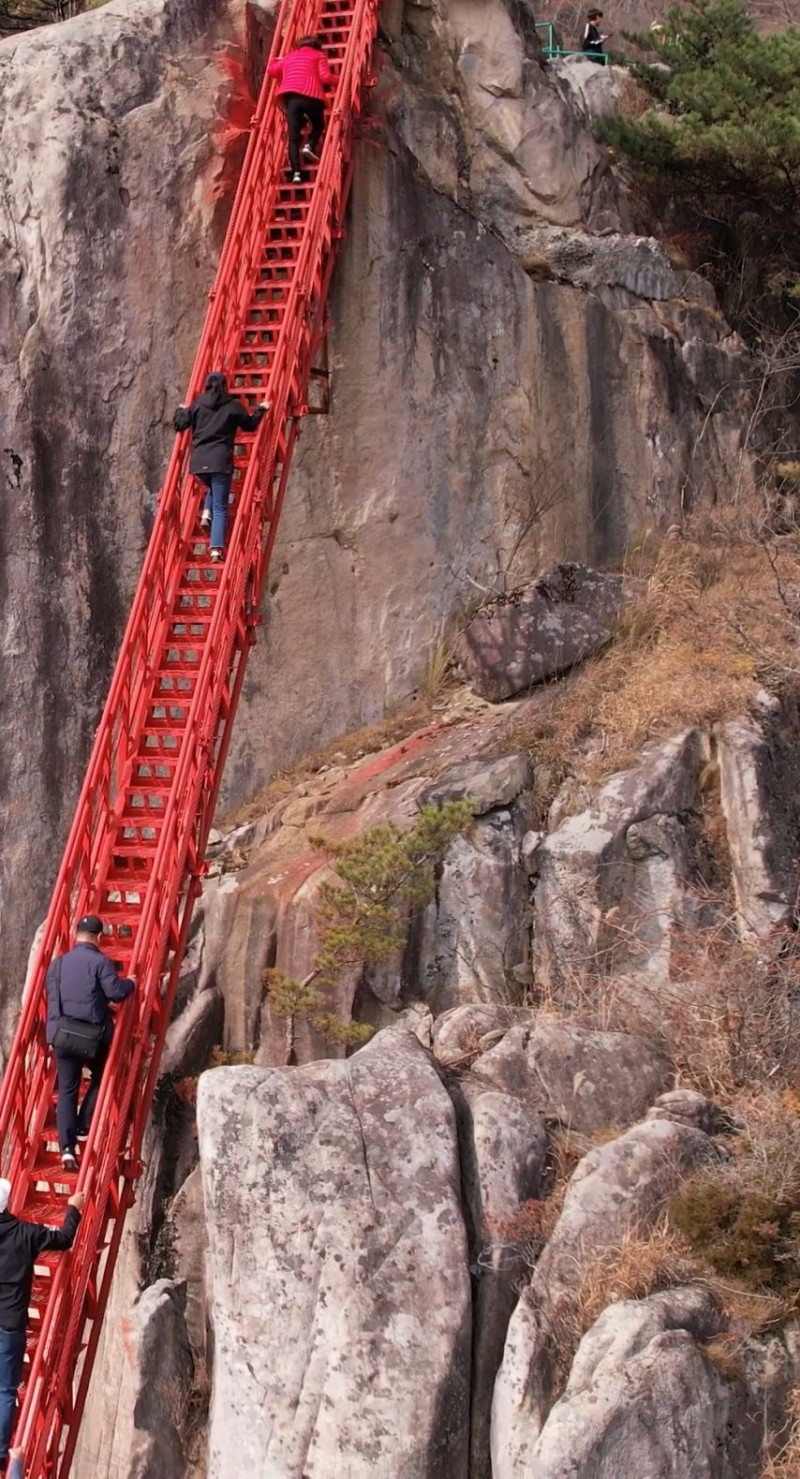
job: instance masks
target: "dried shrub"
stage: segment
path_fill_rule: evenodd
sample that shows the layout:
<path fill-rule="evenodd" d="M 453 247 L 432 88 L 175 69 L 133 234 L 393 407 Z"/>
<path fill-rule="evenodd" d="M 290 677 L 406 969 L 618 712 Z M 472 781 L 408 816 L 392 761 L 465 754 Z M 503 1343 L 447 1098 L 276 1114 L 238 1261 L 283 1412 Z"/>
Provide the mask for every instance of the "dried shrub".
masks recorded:
<path fill-rule="evenodd" d="M 630 72 L 626 72 L 621 78 L 618 89 L 617 109 L 619 114 L 634 118 L 640 118 L 651 108 L 652 102 L 649 94 L 641 85 Z M 679 265 L 673 260 L 673 265 Z"/>
<path fill-rule="evenodd" d="M 797 1034 L 797 1004 L 800 999 L 800 955 L 797 936 L 790 932 L 774 937 L 769 951 L 748 941 L 733 939 L 724 927 L 678 938 L 674 943 L 671 960 L 673 980 L 660 994 L 666 1040 L 682 1081 L 710 1095 L 729 1099 L 754 1084 L 792 1082 L 800 1070 L 800 1041 Z"/>
<path fill-rule="evenodd" d="M 670 1200 L 670 1218 L 698 1256 L 722 1279 L 733 1280 L 743 1290 L 766 1293 L 793 1305 L 800 1293 L 800 1117 L 792 1111 L 786 1095 L 763 1095 L 751 1098 L 743 1132 L 732 1144 L 729 1156 L 721 1162 L 707 1166 L 688 1179 Z"/>
<path fill-rule="evenodd" d="M 255 1061 L 255 1054 L 254 1050 L 246 1051 L 228 1051 L 217 1045 L 212 1049 L 211 1058 L 211 1066 L 215 1067 L 230 1066 L 252 1066 Z"/>
<path fill-rule="evenodd" d="M 742 1376 L 741 1341 L 735 1332 L 724 1332 L 714 1338 L 701 1344 L 700 1348 L 705 1357 L 726 1380 L 736 1381 Z"/>
<path fill-rule="evenodd" d="M 190 1076 L 176 1081 L 173 1085 L 173 1092 L 178 1099 L 187 1106 L 195 1108 L 197 1100 L 197 1094 L 198 1078 L 195 1076 Z"/>
<path fill-rule="evenodd" d="M 797 1287 L 800 1253 L 798 1242 L 798 1212 L 791 1203 L 702 1177 L 688 1181 L 672 1199 L 671 1212 L 676 1226 L 685 1235 L 693 1250 L 704 1258 L 720 1275 L 737 1278 L 752 1288 L 770 1287 L 781 1293 L 793 1293 Z"/>

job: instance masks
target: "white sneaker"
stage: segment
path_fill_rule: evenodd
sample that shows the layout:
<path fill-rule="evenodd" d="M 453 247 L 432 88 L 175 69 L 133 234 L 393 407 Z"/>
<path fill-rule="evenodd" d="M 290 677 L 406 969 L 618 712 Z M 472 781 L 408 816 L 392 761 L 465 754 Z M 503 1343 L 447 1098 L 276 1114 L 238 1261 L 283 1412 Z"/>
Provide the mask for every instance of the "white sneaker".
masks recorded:
<path fill-rule="evenodd" d="M 211 519 L 212 517 L 210 511 L 204 509 L 201 513 L 200 518 L 200 527 L 203 529 L 209 529 L 211 524 Z"/>
<path fill-rule="evenodd" d="M 302 176 L 301 172 L 297 171 L 292 174 L 291 183 L 296 184 L 302 184 Z"/>
<path fill-rule="evenodd" d="M 64 1152 L 61 1156 L 61 1162 L 62 1170 L 69 1173 L 75 1173 L 78 1169 L 78 1163 L 74 1154 L 69 1152 Z"/>
<path fill-rule="evenodd" d="M 314 162 L 318 162 L 320 156 L 312 149 L 311 144 L 307 143 L 302 146 L 301 152 L 304 159 Z"/>
<path fill-rule="evenodd" d="M 214 562 L 221 562 L 223 558 L 223 550 L 218 548 L 214 548 L 210 550 L 210 559 Z"/>

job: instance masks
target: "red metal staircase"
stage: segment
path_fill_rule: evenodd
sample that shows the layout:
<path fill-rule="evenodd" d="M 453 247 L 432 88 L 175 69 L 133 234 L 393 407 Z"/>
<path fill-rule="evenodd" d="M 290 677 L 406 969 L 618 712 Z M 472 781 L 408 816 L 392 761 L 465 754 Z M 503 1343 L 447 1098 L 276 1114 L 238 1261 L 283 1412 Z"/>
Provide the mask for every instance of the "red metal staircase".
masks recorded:
<path fill-rule="evenodd" d="M 137 978 L 137 993 L 123 1006 L 76 1186 L 88 1193 L 86 1210 L 71 1254 L 44 1256 L 34 1282 L 25 1378 L 15 1442 L 24 1447 L 29 1479 L 65 1479 L 71 1463 L 127 1209 L 141 1170 L 141 1148 L 233 721 L 252 644 L 300 419 L 308 412 L 308 381 L 325 332 L 325 304 L 351 180 L 353 123 L 363 104 L 380 0 L 282 0 L 272 54 L 283 55 L 303 34 L 321 32 L 335 79 L 321 161 L 296 185 L 287 185 L 285 125 L 273 81 L 264 83 L 186 401 L 198 393 L 209 370 L 222 368 L 245 402 L 272 404 L 258 431 L 237 444 L 228 549 L 223 565 L 213 565 L 197 529 L 202 490 L 188 472 L 188 436 L 176 439 L 140 580 L 46 921 L 0 1094 L 0 1167 L 13 1183 L 12 1211 L 37 1222 L 60 1221 L 76 1179 L 61 1172 L 54 1117 L 54 1064 L 45 1043 L 45 974 L 51 958 L 69 948 L 74 921 L 89 909 L 108 921 L 105 949 Z"/>

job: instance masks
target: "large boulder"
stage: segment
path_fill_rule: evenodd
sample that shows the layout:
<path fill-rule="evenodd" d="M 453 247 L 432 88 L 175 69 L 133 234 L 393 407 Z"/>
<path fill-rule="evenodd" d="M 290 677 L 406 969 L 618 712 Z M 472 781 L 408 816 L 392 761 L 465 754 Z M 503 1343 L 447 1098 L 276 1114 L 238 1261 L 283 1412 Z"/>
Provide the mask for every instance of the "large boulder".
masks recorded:
<path fill-rule="evenodd" d="M 433 4 L 407 7 L 406 26 L 397 36 L 390 55 L 402 67 L 422 74 L 425 84 L 423 97 L 398 97 L 387 87 L 387 110 L 396 130 L 438 188 L 455 197 L 465 196 L 486 224 L 509 234 L 531 217 L 573 226 L 588 221 L 594 229 L 614 227 L 628 216 L 605 152 L 596 144 L 583 112 L 542 62 L 532 12 L 520 5 L 512 9 L 502 0 L 437 0 Z"/>
<path fill-rule="evenodd" d="M 144 1290 L 125 1323 L 123 1338 L 135 1373 L 134 1437 L 130 1455 L 130 1479 L 170 1479 L 183 1471 L 186 1457 L 184 1444 L 189 1431 L 189 1414 L 194 1368 L 184 1318 L 183 1289 L 164 1278 Z"/>
<path fill-rule="evenodd" d="M 456 644 L 455 655 L 468 680 L 481 696 L 492 701 L 503 700 L 567 669 L 606 646 L 621 608 L 622 582 L 620 576 L 604 575 L 574 564 L 561 565 L 529 587 L 487 605 L 467 624 Z"/>
<path fill-rule="evenodd" d="M 479 821 L 470 835 L 453 840 L 443 864 L 434 902 L 427 911 L 416 971 L 420 990 L 436 1014 L 471 1002 L 510 1003 L 520 998 L 519 972 L 524 972 L 529 958 L 529 883 L 519 861 L 519 846 L 523 829 L 518 814 L 502 808 Z"/>
<path fill-rule="evenodd" d="M 693 921 L 696 897 L 690 883 L 690 835 L 687 828 L 696 805 L 698 780 L 707 752 L 704 736 L 694 730 L 645 746 L 638 765 L 613 776 L 599 788 L 587 807 L 559 817 L 559 797 L 553 807 L 553 829 L 536 849 L 537 883 L 534 896 L 534 956 L 537 979 L 554 989 L 570 990 L 570 981 L 592 972 L 610 975 L 618 971 L 643 976 L 651 989 L 669 979 L 673 935 Z"/>
<path fill-rule="evenodd" d="M 572 1328 L 579 1315 L 582 1280 L 591 1265 L 607 1256 L 633 1229 L 642 1236 L 661 1214 L 665 1201 L 684 1175 L 713 1153 L 713 1143 L 701 1132 L 663 1119 L 636 1125 L 622 1137 L 590 1152 L 580 1163 L 571 1180 L 559 1220 L 512 1317 L 493 1401 L 491 1442 L 493 1479 L 525 1479 L 532 1470 L 537 1442 L 557 1393 L 559 1373 L 572 1354 L 569 1348 Z"/>
<path fill-rule="evenodd" d="M 463 1479 L 467 1464 L 471 1312 L 466 1239 L 461 1215 L 457 1136 L 453 1108 L 429 1058 L 412 1035 L 386 1032 L 346 1062 L 318 1063 L 296 1071 L 223 1068 L 202 1076 L 198 1099 L 199 1137 L 209 1244 L 209 1301 L 214 1343 L 214 1372 L 209 1434 L 209 1479 L 241 1469 L 273 1479 L 329 1479 L 332 1473 L 402 1479 Z"/>
<path fill-rule="evenodd" d="M 763 1448 L 782 1428 L 792 1363 L 782 1342 L 771 1340 L 764 1346 L 739 1340 L 739 1357 L 720 1370 L 706 1349 L 725 1323 L 712 1296 L 702 1288 L 688 1285 L 641 1300 L 616 1303 L 607 1308 L 581 1341 L 563 1397 L 555 1404 L 534 1447 L 531 1468 L 519 1469 L 519 1479 L 533 1472 L 540 1479 L 618 1479 L 622 1473 L 656 1479 L 673 1479 L 691 1474 L 699 1479 L 753 1479 L 760 1473 Z"/>
<path fill-rule="evenodd" d="M 475 1077 L 561 1121 L 564 1126 L 584 1134 L 627 1126 L 641 1118 L 674 1077 L 668 1054 L 653 1041 L 633 1033 L 593 1031 L 569 1024 L 541 1022 L 534 1027 L 519 1024 L 511 1027 L 497 1044 L 479 1056 L 474 1065 Z"/>

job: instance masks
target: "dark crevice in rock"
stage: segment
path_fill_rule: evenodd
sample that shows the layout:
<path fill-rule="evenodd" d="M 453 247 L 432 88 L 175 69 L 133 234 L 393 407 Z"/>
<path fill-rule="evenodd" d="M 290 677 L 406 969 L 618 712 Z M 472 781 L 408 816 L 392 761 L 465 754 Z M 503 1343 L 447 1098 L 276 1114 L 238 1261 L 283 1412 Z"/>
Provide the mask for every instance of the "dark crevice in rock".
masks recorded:
<path fill-rule="evenodd" d="M 800 885 L 797 869 L 797 852 L 800 833 L 800 685 L 794 684 L 786 687 L 779 705 L 763 713 L 762 722 L 765 742 L 756 755 L 757 779 L 764 814 L 771 821 L 763 854 L 768 872 L 788 899 L 794 900 L 794 923 L 798 922 L 797 898 Z"/>

